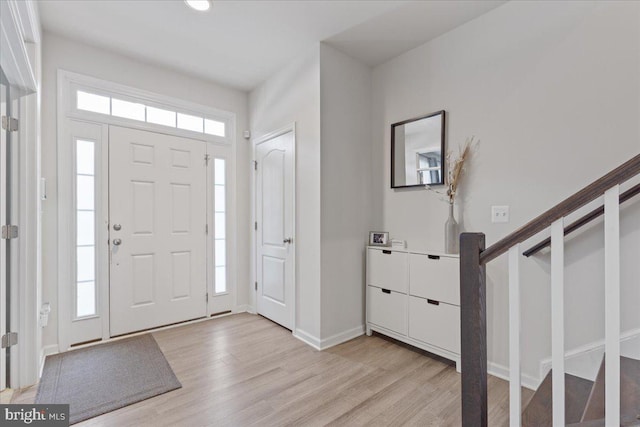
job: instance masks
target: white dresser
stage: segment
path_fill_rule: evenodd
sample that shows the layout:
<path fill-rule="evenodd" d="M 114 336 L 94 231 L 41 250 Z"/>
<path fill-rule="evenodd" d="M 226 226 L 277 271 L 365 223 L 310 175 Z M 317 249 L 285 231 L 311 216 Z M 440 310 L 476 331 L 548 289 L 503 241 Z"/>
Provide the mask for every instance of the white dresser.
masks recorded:
<path fill-rule="evenodd" d="M 460 333 L 459 256 L 434 252 L 420 252 L 384 247 L 367 247 L 366 334 L 370 336 L 372 330 L 454 361 L 459 370 L 460 354 Z"/>

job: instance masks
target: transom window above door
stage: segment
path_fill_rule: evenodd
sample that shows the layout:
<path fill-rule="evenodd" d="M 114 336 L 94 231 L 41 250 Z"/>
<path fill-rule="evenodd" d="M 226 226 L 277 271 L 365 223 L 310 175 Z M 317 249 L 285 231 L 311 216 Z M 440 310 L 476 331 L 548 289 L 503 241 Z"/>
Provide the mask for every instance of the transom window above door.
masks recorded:
<path fill-rule="evenodd" d="M 209 135 L 226 138 L 226 122 L 214 119 L 195 113 L 186 113 L 177 111 L 168 107 L 161 108 L 147 105 L 142 101 L 120 99 L 114 96 L 108 96 L 94 93 L 88 89 L 77 89 L 75 92 L 76 106 L 78 110 L 101 114 L 168 127 Z"/>
<path fill-rule="evenodd" d="M 235 139 L 235 114 L 222 110 L 111 82 L 58 69 L 59 106 L 67 117 L 80 120 L 85 120 L 155 132 L 164 134 L 190 138 L 225 145 L 232 145 Z"/>

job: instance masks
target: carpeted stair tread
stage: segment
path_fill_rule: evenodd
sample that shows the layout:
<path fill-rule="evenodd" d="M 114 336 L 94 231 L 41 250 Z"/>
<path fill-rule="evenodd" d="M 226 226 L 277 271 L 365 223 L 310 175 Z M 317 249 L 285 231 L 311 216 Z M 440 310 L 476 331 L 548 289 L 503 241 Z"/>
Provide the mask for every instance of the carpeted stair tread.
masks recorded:
<path fill-rule="evenodd" d="M 534 395 L 524 411 L 522 418 L 522 427 L 531 427 L 552 426 L 552 372 L 550 371 Z M 567 424 L 577 423 L 580 422 L 594 382 L 568 374 L 565 374 L 565 413 Z"/>

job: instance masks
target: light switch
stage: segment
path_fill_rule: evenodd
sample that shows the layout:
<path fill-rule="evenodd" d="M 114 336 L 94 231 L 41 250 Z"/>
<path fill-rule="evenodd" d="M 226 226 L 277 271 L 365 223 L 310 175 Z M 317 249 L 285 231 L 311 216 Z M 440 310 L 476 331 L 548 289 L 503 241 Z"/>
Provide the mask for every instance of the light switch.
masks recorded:
<path fill-rule="evenodd" d="M 491 206 L 491 215 L 492 223 L 509 223 L 509 206 Z"/>

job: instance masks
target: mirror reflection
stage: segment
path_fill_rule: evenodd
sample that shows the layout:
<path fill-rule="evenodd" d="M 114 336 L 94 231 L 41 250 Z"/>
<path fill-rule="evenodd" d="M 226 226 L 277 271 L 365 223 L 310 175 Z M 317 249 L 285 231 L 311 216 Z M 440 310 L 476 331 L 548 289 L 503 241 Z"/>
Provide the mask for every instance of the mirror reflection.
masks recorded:
<path fill-rule="evenodd" d="M 392 155 L 391 187 L 394 188 L 425 185 L 437 185 L 444 184 L 444 135 L 445 111 L 440 111 L 431 114 L 397 123 L 391 125 Z"/>

